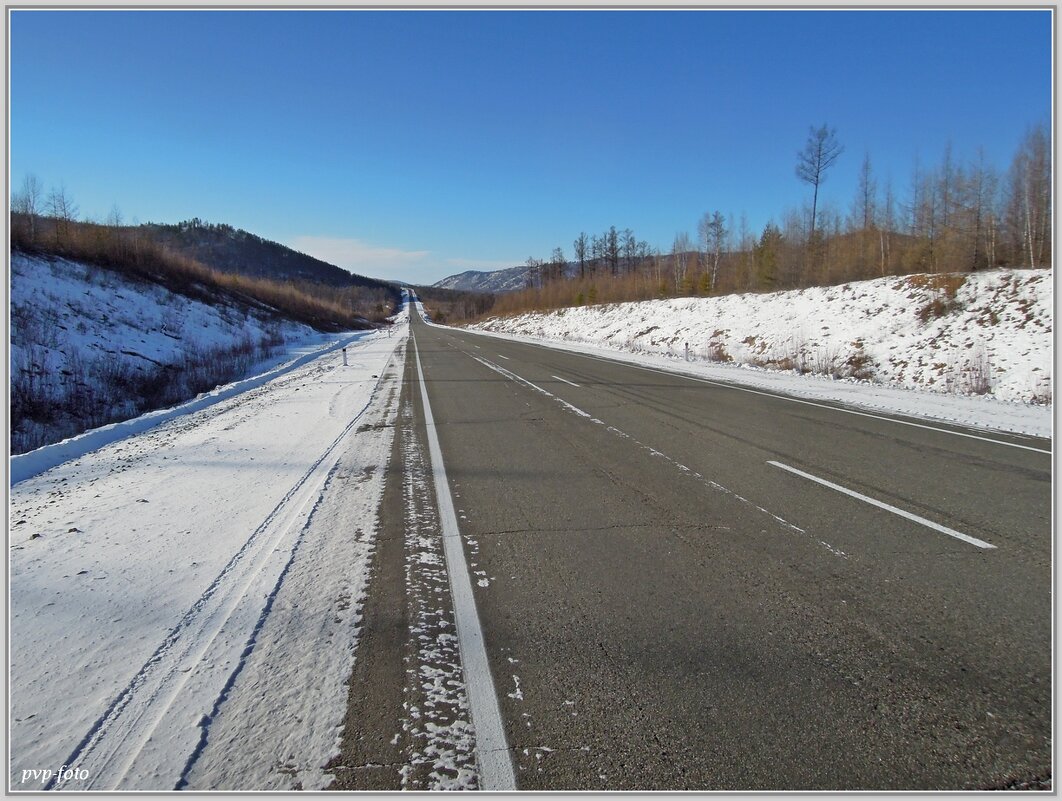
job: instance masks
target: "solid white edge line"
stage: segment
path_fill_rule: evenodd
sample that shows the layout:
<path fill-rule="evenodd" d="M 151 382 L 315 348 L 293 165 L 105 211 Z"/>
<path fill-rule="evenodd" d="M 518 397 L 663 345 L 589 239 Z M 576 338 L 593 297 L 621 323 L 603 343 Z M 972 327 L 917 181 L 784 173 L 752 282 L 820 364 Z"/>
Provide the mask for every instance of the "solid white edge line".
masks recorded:
<path fill-rule="evenodd" d="M 620 359 L 558 348 L 534 342 L 527 342 L 502 337 L 494 333 L 467 329 L 452 329 L 472 334 L 491 337 L 506 341 L 584 357 L 594 360 L 691 380 L 711 385 L 835 411 L 939 432 L 1050 455 L 1053 451 L 1030 446 L 915 422 L 799 398 L 784 394 L 743 386 L 733 383 L 705 378 L 678 371 L 673 371 L 641 365 Z M 1013 434 L 1018 437 L 1033 435 Z"/>
<path fill-rule="evenodd" d="M 455 623 L 471 716 L 475 732 L 477 758 L 480 774 L 480 789 L 487 791 L 516 790 L 515 776 L 477 610 L 454 507 L 428 396 L 418 348 L 411 331 L 418 374 L 431 463 L 455 617 Z"/>
<path fill-rule="evenodd" d="M 580 387 L 580 385 L 568 380 L 556 375 L 552 375 L 551 377 L 558 380 L 575 387 Z"/>
<path fill-rule="evenodd" d="M 927 527 L 968 543 L 982 549 L 996 549 L 994 545 L 954 530 L 890 505 L 810 474 L 793 467 L 774 461 L 767 460 L 767 464 L 774 466 L 870 504 Z"/>

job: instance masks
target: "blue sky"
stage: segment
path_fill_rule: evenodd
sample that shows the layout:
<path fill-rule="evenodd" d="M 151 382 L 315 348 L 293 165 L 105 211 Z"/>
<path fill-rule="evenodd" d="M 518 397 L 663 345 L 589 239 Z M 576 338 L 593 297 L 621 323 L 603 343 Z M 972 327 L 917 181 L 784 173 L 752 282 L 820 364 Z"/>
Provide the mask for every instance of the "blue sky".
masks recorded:
<path fill-rule="evenodd" d="M 878 177 L 905 195 L 915 161 L 934 166 L 950 142 L 955 157 L 973 160 L 979 148 L 1003 171 L 1029 125 L 1051 121 L 1051 16 L 1049 11 L 352 11 L 17 11 L 10 12 L 10 177 L 14 189 L 32 172 L 47 186 L 65 184 L 84 214 L 102 219 L 116 203 L 127 220 L 174 222 L 194 216 L 241 227 L 365 274 L 427 283 L 464 269 L 509 267 L 562 246 L 570 259 L 573 238 L 617 225 L 667 252 L 678 230 L 695 235 L 698 218 L 712 208 L 746 218 L 753 231 L 805 201 L 809 190 L 794 177 L 795 160 L 812 124 L 833 126 L 847 150 L 822 186 L 822 199 L 847 210 L 864 152 L 869 152 Z"/>

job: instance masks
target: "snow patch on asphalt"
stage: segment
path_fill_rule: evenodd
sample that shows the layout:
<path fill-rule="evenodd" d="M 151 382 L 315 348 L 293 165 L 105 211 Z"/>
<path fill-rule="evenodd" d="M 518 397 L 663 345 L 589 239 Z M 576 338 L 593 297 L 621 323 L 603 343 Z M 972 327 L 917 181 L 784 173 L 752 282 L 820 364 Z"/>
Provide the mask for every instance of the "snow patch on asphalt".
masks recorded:
<path fill-rule="evenodd" d="M 411 404 L 407 402 L 400 413 L 406 435 L 403 442 L 403 496 L 406 512 L 406 585 L 411 611 L 410 640 L 402 730 L 410 743 L 408 762 L 401 770 L 402 790 L 478 789 L 479 779 L 476 761 L 476 743 L 450 599 L 449 583 L 437 510 L 424 450 L 416 435 Z"/>

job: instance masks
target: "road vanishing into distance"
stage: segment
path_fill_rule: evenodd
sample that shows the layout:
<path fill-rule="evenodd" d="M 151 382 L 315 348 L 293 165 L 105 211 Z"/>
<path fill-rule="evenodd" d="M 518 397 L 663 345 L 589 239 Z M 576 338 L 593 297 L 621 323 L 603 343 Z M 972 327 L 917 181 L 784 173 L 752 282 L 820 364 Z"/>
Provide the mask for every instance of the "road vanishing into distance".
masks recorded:
<path fill-rule="evenodd" d="M 366 602 L 335 789 L 428 787 L 443 767 L 474 766 L 481 789 L 954 789 L 1044 786 L 1052 770 L 1052 607 L 1051 442 L 845 409 L 426 323 L 415 307 L 369 596 Z M 434 759 L 426 731 L 447 734 L 450 759 Z M 410 746 L 422 751 L 420 764 L 402 768 Z M 396 734 L 395 720 L 420 719 Z"/>

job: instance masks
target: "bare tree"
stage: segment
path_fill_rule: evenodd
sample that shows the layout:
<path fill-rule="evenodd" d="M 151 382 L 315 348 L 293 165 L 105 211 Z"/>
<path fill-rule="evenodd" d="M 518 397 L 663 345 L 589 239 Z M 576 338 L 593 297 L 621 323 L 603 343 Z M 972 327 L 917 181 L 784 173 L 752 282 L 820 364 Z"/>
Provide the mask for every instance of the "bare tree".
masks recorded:
<path fill-rule="evenodd" d="M 796 172 L 797 178 L 813 187 L 813 197 L 809 240 L 814 241 L 819 188 L 825 177 L 825 173 L 837 160 L 843 152 L 844 148 L 836 139 L 836 130 L 828 128 L 825 124 L 819 128 L 812 127 L 803 150 L 799 152 Z"/>
<path fill-rule="evenodd" d="M 869 152 L 866 152 L 859 172 L 857 193 L 854 200 L 850 222 L 850 228 L 865 231 L 869 231 L 876 223 L 877 203 L 876 199 L 877 183 L 874 178 Z"/>
<path fill-rule="evenodd" d="M 712 212 L 706 212 L 699 223 L 699 233 L 704 247 L 705 261 L 706 265 L 710 265 L 710 280 L 709 289 L 714 291 L 717 285 L 719 264 L 728 233 L 724 218 L 720 211 L 716 210 Z"/>
<path fill-rule="evenodd" d="M 60 244 L 61 237 L 67 234 L 70 223 L 76 221 L 78 209 L 72 198 L 68 193 L 65 186 L 61 184 L 59 188 L 54 188 L 50 191 L 47 202 L 47 213 L 55 222 L 56 245 Z"/>
<path fill-rule="evenodd" d="M 526 262 L 527 270 L 525 280 L 525 288 L 532 289 L 541 287 L 541 270 L 543 262 L 535 257 L 529 257 Z"/>
<path fill-rule="evenodd" d="M 621 239 L 620 241 L 623 253 L 625 271 L 629 273 L 634 270 L 638 244 L 633 232 L 630 228 L 626 228 L 621 234 Z"/>
<path fill-rule="evenodd" d="M 574 253 L 574 257 L 579 266 L 580 279 L 586 278 L 586 272 L 588 249 L 588 239 L 585 232 L 581 232 L 579 236 L 573 243 Z"/>
<path fill-rule="evenodd" d="M 686 277 L 688 266 L 689 253 L 692 248 L 692 244 L 689 235 L 685 232 L 676 233 L 673 243 L 672 252 L 676 290 L 682 290 Z"/>
<path fill-rule="evenodd" d="M 618 268 L 620 252 L 620 244 L 619 235 L 614 225 L 609 227 L 611 228 L 602 236 L 605 242 L 605 256 L 612 275 L 618 275 Z"/>
<path fill-rule="evenodd" d="M 905 247 L 904 268 L 913 271 L 921 271 L 936 272 L 936 246 L 939 230 L 939 218 L 938 195 L 934 190 L 936 179 L 934 174 L 923 169 L 916 159 L 912 180 L 911 201 L 907 209 L 909 217 L 909 233 L 917 240 Z"/>
<path fill-rule="evenodd" d="M 1050 262 L 1052 249 L 1051 236 L 1051 154 L 1050 137 L 1045 127 L 1041 125 L 1030 130 L 1019 147 L 1011 166 L 1009 177 L 1008 225 L 1017 250 L 1022 254 L 1022 261 L 1030 267 L 1045 265 Z"/>
<path fill-rule="evenodd" d="M 997 192 L 998 180 L 994 170 L 986 164 L 983 149 L 979 149 L 977 161 L 968 175 L 966 191 L 968 198 L 969 235 L 972 240 L 972 252 L 970 258 L 970 269 L 975 270 L 993 266 L 995 258 L 995 218 L 994 209 Z"/>
<path fill-rule="evenodd" d="M 873 229 L 877 223 L 877 203 L 876 198 L 877 186 L 873 174 L 869 152 L 866 152 L 860 169 L 857 189 L 848 221 L 848 231 L 859 235 L 858 265 L 860 272 L 864 270 L 870 258 Z"/>
<path fill-rule="evenodd" d="M 955 210 L 957 195 L 957 186 L 960 182 L 960 178 L 957 174 L 957 169 L 952 156 L 952 146 L 950 141 L 946 144 L 937 182 L 937 201 L 936 206 L 938 210 L 941 229 L 947 229 L 953 225 L 952 218 Z"/>
<path fill-rule="evenodd" d="M 548 280 L 553 281 L 557 281 L 564 278 L 566 264 L 566 260 L 561 247 L 555 247 L 551 255 L 551 260 L 548 267 Z"/>
<path fill-rule="evenodd" d="M 42 202 L 43 186 L 35 174 L 28 174 L 24 177 L 21 189 L 13 196 L 11 209 L 14 213 L 24 215 L 30 241 L 34 241 L 36 237 L 36 227 L 37 219 L 42 211 Z"/>
<path fill-rule="evenodd" d="M 123 221 L 123 217 L 117 203 L 113 204 L 106 220 L 107 225 L 115 229 L 120 228 Z"/>
<path fill-rule="evenodd" d="M 12 211 L 31 216 L 40 214 L 43 188 L 37 176 L 33 174 L 27 174 L 24 179 L 21 189 L 12 198 Z"/>
<path fill-rule="evenodd" d="M 891 234 L 896 229 L 895 206 L 895 201 L 891 178 L 889 178 L 886 183 L 882 222 L 879 232 L 880 262 L 881 274 L 883 277 L 891 260 Z"/>

